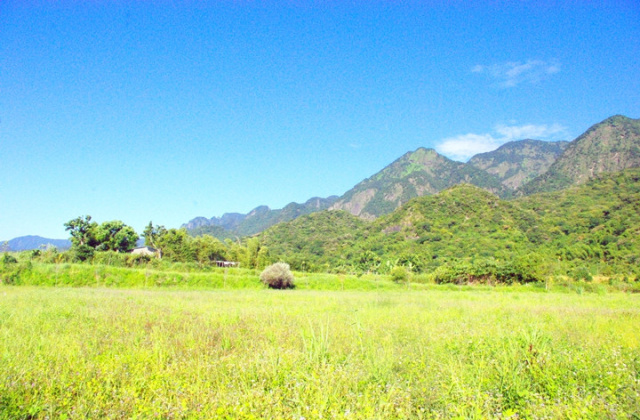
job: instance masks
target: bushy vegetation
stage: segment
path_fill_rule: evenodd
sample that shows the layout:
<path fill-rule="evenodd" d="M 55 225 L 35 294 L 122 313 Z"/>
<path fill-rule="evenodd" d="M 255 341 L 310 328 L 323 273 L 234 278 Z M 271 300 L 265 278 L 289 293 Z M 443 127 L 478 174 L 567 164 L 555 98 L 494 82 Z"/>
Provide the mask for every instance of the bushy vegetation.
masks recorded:
<path fill-rule="evenodd" d="M 456 284 L 478 283 L 489 284 L 501 283 L 506 284 L 537 282 L 544 279 L 536 273 L 535 267 L 529 267 L 516 261 L 502 262 L 490 259 L 486 260 L 462 261 L 445 264 L 437 268 L 434 273 L 434 282 L 441 284 L 451 283 Z"/>
<path fill-rule="evenodd" d="M 6 251 L 3 255 L 2 259 L 2 263 L 6 265 L 9 264 L 13 264 L 17 263 L 17 259 L 13 256 L 11 255 L 7 252 Z"/>
<path fill-rule="evenodd" d="M 398 283 L 406 283 L 409 279 L 409 274 L 405 268 L 401 266 L 395 266 L 391 271 L 390 276 L 393 282 Z"/>
<path fill-rule="evenodd" d="M 93 251 L 111 251 L 126 252 L 134 247 L 139 237 L 134 229 L 120 221 L 111 221 L 105 222 L 99 225 L 93 221 L 90 215 L 71 220 L 64 224 L 66 229 L 71 235 L 72 247 L 76 253 L 78 259 L 83 260 L 90 259 L 93 255 Z"/>
<path fill-rule="evenodd" d="M 290 269 L 290 265 L 283 262 L 278 262 L 267 267 L 261 272 L 260 277 L 261 282 L 270 288 L 275 289 L 286 289 L 295 288 L 294 280 L 294 276 Z"/>

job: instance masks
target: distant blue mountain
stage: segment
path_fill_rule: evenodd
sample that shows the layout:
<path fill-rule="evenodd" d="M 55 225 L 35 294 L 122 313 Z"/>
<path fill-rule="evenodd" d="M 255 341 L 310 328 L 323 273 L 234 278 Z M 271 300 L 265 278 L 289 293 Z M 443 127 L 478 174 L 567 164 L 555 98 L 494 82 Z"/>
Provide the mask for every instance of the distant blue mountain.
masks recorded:
<path fill-rule="evenodd" d="M 6 249 L 5 242 L 0 242 L 0 247 L 2 251 L 21 251 L 45 248 L 51 246 L 58 248 L 60 250 L 71 248 L 71 241 L 64 239 L 51 239 L 38 236 L 29 235 L 16 238 L 7 241 L 8 249 Z"/>

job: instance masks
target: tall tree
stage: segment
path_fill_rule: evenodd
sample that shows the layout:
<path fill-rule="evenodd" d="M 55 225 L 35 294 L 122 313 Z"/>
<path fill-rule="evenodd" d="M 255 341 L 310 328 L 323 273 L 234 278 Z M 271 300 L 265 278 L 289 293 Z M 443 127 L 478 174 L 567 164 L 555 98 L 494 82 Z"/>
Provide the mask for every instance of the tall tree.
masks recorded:
<path fill-rule="evenodd" d="M 142 236 L 145 240 L 145 245 L 156 249 L 162 258 L 162 252 L 161 241 L 163 236 L 167 234 L 167 230 L 164 226 L 160 225 L 154 226 L 151 220 L 144 230 Z"/>
<path fill-rule="evenodd" d="M 69 231 L 71 236 L 71 240 L 74 246 L 78 246 L 87 245 L 92 247 L 96 247 L 96 230 L 98 226 L 96 222 L 92 222 L 90 214 L 83 217 L 78 217 L 64 224 L 66 231 Z"/>
<path fill-rule="evenodd" d="M 210 235 L 197 236 L 193 241 L 193 248 L 195 252 L 195 255 L 199 263 L 203 264 L 210 263 L 217 261 L 225 261 L 227 258 L 227 248 L 220 240 Z"/>
<path fill-rule="evenodd" d="M 161 251 L 163 256 L 173 261 L 180 262 L 190 262 L 195 260 L 195 254 L 192 244 L 193 240 L 191 236 L 190 237 L 185 229 L 173 229 L 166 230 L 156 241 L 156 243 Z"/>
<path fill-rule="evenodd" d="M 98 250 L 110 250 L 118 252 L 126 252 L 135 247 L 137 240 L 140 238 L 133 228 L 125 224 L 122 221 L 116 220 L 102 223 L 96 230 L 96 237 L 99 244 L 97 247 Z"/>

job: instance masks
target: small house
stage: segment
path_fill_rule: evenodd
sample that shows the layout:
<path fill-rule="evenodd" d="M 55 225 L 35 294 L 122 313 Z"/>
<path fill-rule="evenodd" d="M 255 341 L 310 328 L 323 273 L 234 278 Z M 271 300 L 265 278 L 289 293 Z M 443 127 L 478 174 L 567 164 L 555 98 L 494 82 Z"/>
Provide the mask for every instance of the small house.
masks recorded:
<path fill-rule="evenodd" d="M 130 252 L 135 255 L 159 256 L 159 251 L 154 248 L 148 246 L 144 246 L 142 247 L 137 247 L 131 250 Z"/>

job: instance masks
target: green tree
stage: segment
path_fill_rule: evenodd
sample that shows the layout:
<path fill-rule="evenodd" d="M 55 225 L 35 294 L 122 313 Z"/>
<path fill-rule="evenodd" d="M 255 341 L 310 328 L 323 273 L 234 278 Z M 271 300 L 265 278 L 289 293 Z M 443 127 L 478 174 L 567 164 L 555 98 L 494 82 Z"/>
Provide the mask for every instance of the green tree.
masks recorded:
<path fill-rule="evenodd" d="M 173 228 L 168 230 L 159 237 L 156 242 L 162 253 L 162 256 L 176 262 L 190 262 L 195 261 L 195 254 L 193 246 L 193 239 L 187 233 L 186 229 L 175 229 Z"/>
<path fill-rule="evenodd" d="M 157 250 L 161 258 L 162 256 L 162 250 L 161 246 L 162 238 L 167 233 L 167 229 L 163 225 L 154 226 L 151 220 L 144 230 L 142 236 L 145 240 L 145 245 L 153 248 Z"/>
<path fill-rule="evenodd" d="M 121 221 L 116 220 L 102 223 L 96 230 L 96 238 L 99 245 L 95 248 L 100 251 L 107 251 L 126 252 L 135 247 L 136 243 L 139 238 L 138 235 L 132 227 L 128 226 Z"/>
<path fill-rule="evenodd" d="M 197 261 L 202 264 L 208 264 L 217 261 L 223 261 L 227 260 L 227 248 L 220 240 L 210 235 L 202 235 L 193 239 L 192 245 Z"/>
<path fill-rule="evenodd" d="M 225 244 L 228 250 L 227 254 L 227 258 L 230 260 L 239 262 L 242 264 L 244 260 L 244 256 L 246 249 L 238 242 L 227 238 L 225 240 Z"/>
<path fill-rule="evenodd" d="M 64 224 L 66 231 L 70 232 L 72 244 L 75 246 L 86 245 L 94 248 L 97 245 L 96 236 L 97 223 L 91 221 L 91 216 L 87 215 L 83 217 L 78 217 Z"/>
<path fill-rule="evenodd" d="M 95 253 L 95 249 L 89 245 L 83 244 L 81 245 L 73 245 L 71 249 L 73 253 L 74 258 L 79 261 L 84 261 L 91 260 Z"/>
<path fill-rule="evenodd" d="M 380 257 L 375 253 L 369 250 L 365 250 L 357 253 L 356 261 L 355 262 L 358 269 L 363 272 L 375 272 L 379 267 L 381 263 Z"/>
<path fill-rule="evenodd" d="M 17 259 L 11 255 L 7 252 L 5 252 L 2 259 L 2 263 L 5 264 L 12 264 L 17 263 Z"/>
<path fill-rule="evenodd" d="M 260 249 L 261 244 L 259 238 L 251 238 L 247 241 L 246 245 L 245 260 L 242 262 L 245 267 L 250 268 L 258 268 L 258 256 Z"/>
<path fill-rule="evenodd" d="M 258 252 L 257 257 L 256 264 L 256 268 L 262 268 L 267 266 L 270 264 L 271 260 L 268 248 L 265 246 L 261 246 Z"/>

